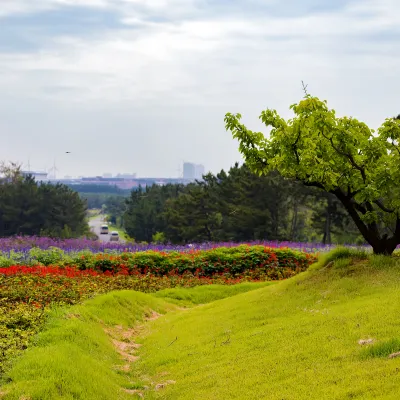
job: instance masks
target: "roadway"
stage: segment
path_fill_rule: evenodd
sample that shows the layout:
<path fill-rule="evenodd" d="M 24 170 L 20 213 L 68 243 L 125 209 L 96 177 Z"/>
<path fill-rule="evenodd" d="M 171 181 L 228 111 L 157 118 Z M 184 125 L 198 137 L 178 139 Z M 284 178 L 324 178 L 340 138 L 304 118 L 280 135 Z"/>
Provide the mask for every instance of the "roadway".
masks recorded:
<path fill-rule="evenodd" d="M 109 242 L 110 240 L 110 235 L 111 231 L 109 229 L 109 234 L 102 234 L 100 233 L 101 229 L 101 225 L 105 224 L 104 223 L 104 217 L 101 215 L 99 215 L 89 221 L 89 225 L 91 230 L 99 237 L 99 241 L 104 242 Z"/>
<path fill-rule="evenodd" d="M 89 224 L 90 228 L 98 237 L 100 242 L 109 242 L 110 240 L 110 235 L 113 230 L 112 228 L 109 228 L 109 233 L 107 234 L 101 234 L 101 226 L 105 223 L 103 215 L 99 215 L 94 218 L 90 220 L 89 219 Z M 121 243 L 125 243 L 125 241 L 121 235 L 120 233 L 119 242 Z"/>

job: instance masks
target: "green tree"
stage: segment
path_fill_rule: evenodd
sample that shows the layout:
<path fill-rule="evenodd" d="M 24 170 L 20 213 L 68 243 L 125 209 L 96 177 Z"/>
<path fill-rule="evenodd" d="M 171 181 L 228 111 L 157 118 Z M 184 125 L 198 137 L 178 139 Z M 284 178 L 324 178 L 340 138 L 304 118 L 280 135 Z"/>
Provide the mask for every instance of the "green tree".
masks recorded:
<path fill-rule="evenodd" d="M 168 201 L 164 212 L 164 216 L 166 223 L 165 233 L 172 242 L 206 242 L 217 241 L 220 236 L 220 232 L 222 221 L 222 217 L 218 210 L 216 203 L 212 199 L 210 187 L 206 183 L 200 182 L 189 184 L 182 193 Z"/>
<path fill-rule="evenodd" d="M 11 165 L 9 170 L 2 170 L 4 178 L 0 185 L 0 236 L 21 235 L 33 235 L 46 234 L 61 237 L 78 237 L 88 233 L 88 226 L 86 222 L 86 204 L 80 199 L 78 194 L 64 185 L 38 184 L 31 176 L 23 177 L 18 168 Z"/>
<path fill-rule="evenodd" d="M 108 197 L 105 201 L 105 211 L 108 215 L 110 219 L 110 222 L 114 225 L 118 225 L 122 226 L 123 225 L 123 221 L 121 221 L 126 210 L 126 200 L 124 197 L 120 196 L 111 196 L 113 197 Z"/>
<path fill-rule="evenodd" d="M 400 242 L 400 188 L 398 184 L 400 176 L 400 120 L 388 117 L 376 133 L 365 124 L 354 118 L 344 117 L 337 117 L 334 110 L 329 109 L 326 102 L 306 94 L 304 99 L 290 107 L 294 113 L 294 117 L 288 120 L 282 119 L 275 110 L 268 109 L 262 112 L 260 118 L 265 125 L 271 129 L 268 139 L 260 132 L 254 132 L 246 128 L 240 121 L 242 115 L 228 113 L 225 117 L 226 127 L 239 142 L 239 148 L 251 170 L 261 175 L 274 170 L 278 171 L 282 176 L 300 181 L 307 185 L 320 188 L 336 196 L 347 211 L 362 235 L 371 246 L 375 254 L 391 254 Z"/>
<path fill-rule="evenodd" d="M 139 187 L 138 190 L 131 191 L 131 195 L 126 202 L 126 210 L 123 216 L 125 229 L 128 235 L 138 241 L 142 241 L 151 242 L 154 235 L 158 232 L 165 232 L 166 228 L 166 222 L 163 214 L 166 201 L 177 196 L 183 189 L 183 185 L 178 185 L 168 184 L 164 186 L 153 185 L 145 188 Z"/>

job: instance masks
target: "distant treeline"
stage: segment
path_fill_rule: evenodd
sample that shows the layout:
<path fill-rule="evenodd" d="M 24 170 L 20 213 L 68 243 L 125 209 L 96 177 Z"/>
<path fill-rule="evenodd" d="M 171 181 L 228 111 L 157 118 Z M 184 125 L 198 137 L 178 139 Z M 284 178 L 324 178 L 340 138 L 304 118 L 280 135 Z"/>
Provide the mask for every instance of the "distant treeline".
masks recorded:
<path fill-rule="evenodd" d="M 101 194 L 128 195 L 132 191 L 130 190 L 125 190 L 121 189 L 114 185 L 108 185 L 86 184 L 79 184 L 73 185 L 68 184 L 67 186 L 69 187 L 73 190 L 79 193 L 96 193 Z"/>
<path fill-rule="evenodd" d="M 86 202 L 82 200 L 76 192 L 62 184 L 38 183 L 31 177 L 21 177 L 18 168 L 3 168 L 2 172 L 7 176 L 1 180 L 0 187 L 0 237 L 16 235 L 43 235 L 57 237 L 79 237 L 89 233 L 86 218 Z"/>
<path fill-rule="evenodd" d="M 127 200 L 122 197 L 111 197 L 106 200 L 107 211 L 114 220 L 119 218 L 123 223 L 128 234 L 137 241 L 166 241 L 174 243 L 183 243 L 213 241 L 285 240 L 296 241 L 320 241 L 325 243 L 361 241 L 358 231 L 339 202 L 332 196 L 324 192 L 281 177 L 277 172 L 261 177 L 251 173 L 247 167 L 236 165 L 227 172 L 223 170 L 216 175 L 210 174 L 204 176 L 204 181 L 186 185 L 172 184 L 142 188 L 132 192 Z"/>

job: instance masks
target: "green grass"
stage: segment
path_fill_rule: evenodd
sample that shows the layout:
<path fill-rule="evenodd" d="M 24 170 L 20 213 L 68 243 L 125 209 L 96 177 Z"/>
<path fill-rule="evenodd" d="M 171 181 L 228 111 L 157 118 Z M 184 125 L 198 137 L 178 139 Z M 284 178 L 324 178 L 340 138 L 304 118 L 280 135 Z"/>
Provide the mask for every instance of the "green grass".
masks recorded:
<path fill-rule="evenodd" d="M 43 332 L 35 337 L 33 346 L 25 352 L 23 356 L 16 360 L 13 367 L 5 377 L 6 384 L 0 391 L 0 398 L 5 400 L 20 399 L 40 400 L 69 399 L 95 400 L 100 399 L 131 399 L 132 395 L 123 391 L 144 387 L 143 379 L 118 370 L 117 366 L 125 363 L 115 349 L 104 329 L 108 327 L 121 326 L 124 330 L 135 326 L 138 332 L 144 329 L 143 319 L 153 311 L 162 314 L 168 311 L 171 316 L 177 311 L 176 306 L 163 300 L 163 296 L 179 303 L 180 294 L 184 289 L 159 292 L 156 296 L 130 291 L 118 291 L 97 297 L 80 305 L 65 309 L 57 309 L 52 312 Z M 247 283 L 232 287 L 220 286 L 216 287 L 212 286 L 203 287 L 200 291 L 195 288 L 187 289 L 188 296 L 184 300 L 192 299 L 190 303 L 205 302 L 268 285 L 270 283 Z"/>
<path fill-rule="evenodd" d="M 120 389 L 139 388 L 147 399 L 211 400 L 240 399 L 302 400 L 308 399 L 399 399 L 400 358 L 389 359 L 389 355 L 400 350 L 399 310 L 400 300 L 400 259 L 369 255 L 358 252 L 338 249 L 324 257 L 308 271 L 289 280 L 271 284 L 244 284 L 233 287 L 208 286 L 189 289 L 164 290 L 153 295 L 125 292 L 100 297 L 67 311 L 80 317 L 75 319 L 60 318 L 65 314 L 54 315 L 47 328 L 38 338 L 37 345 L 18 360 L 9 375 L 14 380 L 3 389 L 9 391 L 4 399 L 20 399 L 23 394 L 32 399 L 114 399 L 136 398 Z M 117 325 L 132 326 L 142 321 L 144 311 L 150 309 L 165 314 L 156 320 L 147 321 L 138 332 L 134 342 L 143 344 L 138 351 L 140 358 L 131 365 L 131 370 L 123 373 L 116 371 L 114 365 L 122 364 L 101 327 Z M 374 339 L 372 344 L 360 345 L 360 339 Z M 170 303 L 192 307 L 184 310 Z M 157 384 L 168 384 L 159 390 L 154 390 Z"/>
<path fill-rule="evenodd" d="M 170 379 L 177 382 L 157 392 L 150 391 L 145 398 L 170 399 L 390 399 L 399 399 L 398 388 L 400 384 L 400 359 L 388 359 L 387 354 L 399 348 L 400 262 L 386 257 L 372 257 L 369 262 L 364 255 L 356 254 L 356 261 L 352 262 L 340 253 L 337 262 L 331 255 L 314 268 L 287 281 L 198 307 L 173 315 L 167 316 L 153 323 L 151 333 L 140 340 L 143 345 L 140 351 L 141 358 L 135 365 L 135 376 L 140 377 L 150 376 L 154 380 Z M 361 346 L 357 341 L 374 337 L 376 344 Z"/>
<path fill-rule="evenodd" d="M 183 288 L 165 289 L 155 293 L 153 296 L 167 300 L 168 302 L 183 306 L 190 306 L 204 304 L 236 295 L 277 283 L 277 281 L 267 281 L 269 282 L 251 283 L 243 283 L 231 286 L 221 285 L 199 286 L 191 288 Z"/>
<path fill-rule="evenodd" d="M 56 310 L 52 313 L 45 330 L 37 336 L 33 347 L 27 350 L 21 358 L 16 361 L 14 366 L 5 378 L 8 382 L 0 392 L 5 400 L 12 399 L 50 400 L 61 399 L 131 399 L 132 395 L 127 394 L 121 389 L 132 387 L 132 382 L 117 370 L 115 366 L 124 364 L 104 330 L 105 326 L 121 325 L 125 327 L 133 326 L 142 321 L 145 315 L 150 309 L 161 313 L 172 308 L 163 301 L 142 293 L 130 291 L 119 291 L 100 296 L 81 305 L 64 310 Z"/>
<path fill-rule="evenodd" d="M 109 233 L 111 233 L 111 231 L 117 231 L 121 239 L 127 241 L 131 240 L 131 239 L 128 234 L 127 234 L 123 228 L 117 227 L 117 226 L 112 224 L 108 222 L 109 229 Z"/>

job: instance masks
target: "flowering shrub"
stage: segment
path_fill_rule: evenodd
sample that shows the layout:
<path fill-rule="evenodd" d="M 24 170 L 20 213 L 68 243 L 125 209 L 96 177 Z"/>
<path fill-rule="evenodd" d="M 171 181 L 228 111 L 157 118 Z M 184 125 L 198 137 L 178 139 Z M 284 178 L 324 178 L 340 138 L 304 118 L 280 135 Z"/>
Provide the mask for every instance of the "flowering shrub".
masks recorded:
<path fill-rule="evenodd" d="M 63 267 L 74 267 L 80 270 L 89 270 L 99 272 L 109 272 L 110 274 L 145 275 L 149 273 L 157 276 L 170 275 L 181 275 L 187 273 L 197 276 L 208 276 L 223 275 L 233 277 L 245 275 L 259 279 L 278 279 L 287 278 L 306 269 L 310 264 L 316 260 L 316 256 L 311 254 L 285 248 L 274 249 L 259 245 L 257 246 L 240 245 L 236 247 L 226 248 L 217 248 L 203 251 L 194 250 L 182 252 L 172 251 L 155 251 L 112 253 L 92 253 L 88 251 L 79 252 L 74 254 L 66 254 L 62 250 L 53 248 L 46 250 L 32 249 L 28 258 L 24 257 L 15 258 L 14 265 L 35 266 L 42 265 L 46 266 L 57 265 Z M 12 263 L 6 258 L 6 262 L 0 264 L 0 268 L 10 268 Z"/>

